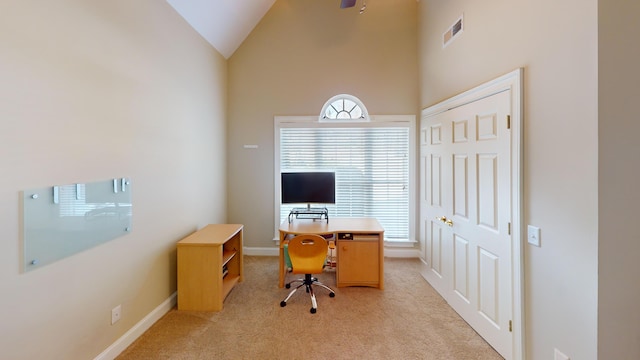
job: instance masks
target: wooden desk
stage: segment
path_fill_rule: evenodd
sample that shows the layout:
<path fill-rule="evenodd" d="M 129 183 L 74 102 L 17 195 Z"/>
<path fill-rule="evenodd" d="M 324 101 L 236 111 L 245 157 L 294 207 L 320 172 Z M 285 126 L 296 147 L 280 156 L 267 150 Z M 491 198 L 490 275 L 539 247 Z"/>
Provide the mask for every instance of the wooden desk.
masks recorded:
<path fill-rule="evenodd" d="M 285 274 L 284 255 L 284 245 L 286 244 L 288 235 L 310 234 L 327 235 L 334 235 L 336 240 L 337 255 L 336 274 L 336 283 L 338 287 L 351 286 L 369 286 L 383 289 L 384 237 L 384 230 L 377 220 L 373 218 L 331 218 L 330 220 L 314 221 L 310 219 L 296 219 L 291 222 L 286 221 L 281 224 L 279 230 L 280 237 L 279 262 L 279 287 L 284 287 Z"/>

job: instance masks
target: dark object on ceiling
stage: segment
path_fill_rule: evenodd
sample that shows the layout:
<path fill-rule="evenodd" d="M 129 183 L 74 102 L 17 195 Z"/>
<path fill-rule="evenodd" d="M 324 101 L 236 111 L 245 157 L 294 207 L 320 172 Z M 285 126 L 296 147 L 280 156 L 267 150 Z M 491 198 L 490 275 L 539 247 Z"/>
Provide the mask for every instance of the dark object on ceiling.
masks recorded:
<path fill-rule="evenodd" d="M 355 4 L 357 0 L 341 0 L 341 4 L 340 7 L 343 8 L 347 8 L 355 6 Z"/>

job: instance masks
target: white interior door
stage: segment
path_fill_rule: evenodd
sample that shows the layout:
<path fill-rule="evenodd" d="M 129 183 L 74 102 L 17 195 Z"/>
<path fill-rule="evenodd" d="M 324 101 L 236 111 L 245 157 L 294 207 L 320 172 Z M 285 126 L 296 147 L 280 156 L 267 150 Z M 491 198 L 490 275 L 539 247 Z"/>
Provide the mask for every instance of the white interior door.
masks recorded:
<path fill-rule="evenodd" d="M 520 301 L 513 283 L 518 286 L 516 266 L 520 264 L 518 238 L 512 230 L 514 216 L 519 218 L 519 209 L 515 208 L 513 181 L 512 140 L 510 125 L 513 93 L 509 90 L 504 90 L 458 106 L 423 117 L 421 123 L 421 197 L 420 206 L 423 276 L 474 329 L 506 359 L 514 359 L 514 336 L 512 324 L 514 317 L 514 299 Z"/>
<path fill-rule="evenodd" d="M 420 213 L 421 239 L 424 239 L 422 260 L 427 265 L 422 272 L 423 277 L 441 294 L 451 292 L 451 243 L 452 233 L 446 226 L 443 216 L 450 212 L 451 204 L 450 205 L 451 182 L 446 179 L 446 174 L 451 173 L 451 163 L 446 152 L 446 139 L 450 137 L 449 130 L 446 124 L 446 117 L 442 114 L 421 120 L 421 148 L 420 152 L 421 166 L 420 178 L 421 190 Z"/>

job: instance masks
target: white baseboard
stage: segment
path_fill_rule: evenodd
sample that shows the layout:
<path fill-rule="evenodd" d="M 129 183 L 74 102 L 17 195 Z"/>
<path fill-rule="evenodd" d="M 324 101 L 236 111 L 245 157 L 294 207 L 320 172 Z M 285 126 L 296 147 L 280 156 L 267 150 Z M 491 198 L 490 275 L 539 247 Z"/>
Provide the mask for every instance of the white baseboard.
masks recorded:
<path fill-rule="evenodd" d="M 402 258 L 419 258 L 419 250 L 413 248 L 393 247 L 387 247 L 384 251 L 385 257 Z M 243 249 L 244 255 L 255 256 L 279 256 L 279 248 L 270 248 L 244 247 Z"/>
<path fill-rule="evenodd" d="M 279 256 L 279 248 L 277 247 L 266 247 L 268 248 L 260 247 L 243 247 L 243 253 L 244 255 L 255 256 Z"/>
<path fill-rule="evenodd" d="M 388 247 L 384 249 L 384 256 L 392 258 L 417 258 L 421 255 L 418 249 L 410 248 L 406 248 Z"/>
<path fill-rule="evenodd" d="M 94 359 L 95 360 L 113 360 L 156 322 L 176 305 L 177 293 L 174 292 L 171 296 L 152 311 L 117 340 Z"/>

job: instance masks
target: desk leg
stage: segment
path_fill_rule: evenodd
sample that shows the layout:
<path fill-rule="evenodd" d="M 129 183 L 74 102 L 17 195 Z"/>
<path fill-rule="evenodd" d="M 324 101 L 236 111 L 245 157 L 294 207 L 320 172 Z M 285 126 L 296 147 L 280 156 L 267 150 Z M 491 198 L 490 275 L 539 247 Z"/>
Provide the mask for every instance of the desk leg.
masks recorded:
<path fill-rule="evenodd" d="M 284 286 L 285 273 L 284 254 L 284 240 L 286 235 L 284 233 L 280 232 L 279 254 L 279 282 L 278 284 L 279 288 L 283 288 Z"/>

